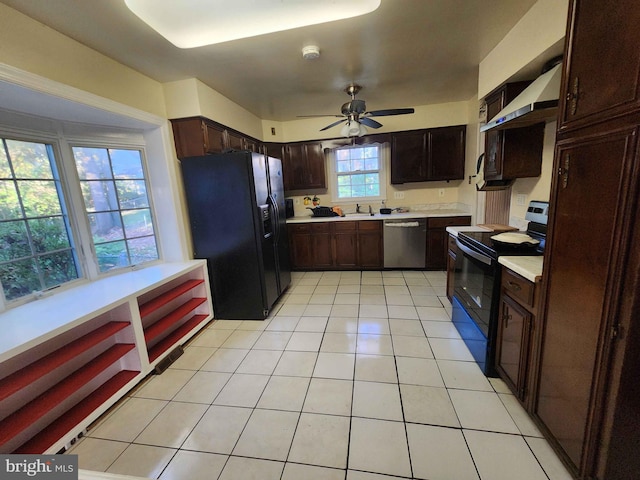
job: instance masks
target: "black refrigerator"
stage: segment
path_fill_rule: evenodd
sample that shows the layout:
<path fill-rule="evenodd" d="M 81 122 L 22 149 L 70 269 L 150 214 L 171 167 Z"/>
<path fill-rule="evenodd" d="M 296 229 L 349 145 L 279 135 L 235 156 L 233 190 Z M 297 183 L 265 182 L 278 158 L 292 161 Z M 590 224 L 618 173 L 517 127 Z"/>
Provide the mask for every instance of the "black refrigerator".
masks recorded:
<path fill-rule="evenodd" d="M 263 319 L 267 317 L 275 302 L 290 284 L 291 274 L 286 224 L 282 164 L 279 159 L 247 151 L 235 151 L 227 153 L 182 159 L 181 166 L 192 236 L 194 258 L 207 260 L 215 319 Z"/>

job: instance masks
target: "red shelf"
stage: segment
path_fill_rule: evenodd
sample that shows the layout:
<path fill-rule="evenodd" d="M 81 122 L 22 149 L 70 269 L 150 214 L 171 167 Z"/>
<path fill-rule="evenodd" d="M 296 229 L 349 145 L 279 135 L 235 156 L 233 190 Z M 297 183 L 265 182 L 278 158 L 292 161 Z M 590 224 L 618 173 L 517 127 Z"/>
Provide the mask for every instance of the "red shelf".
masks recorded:
<path fill-rule="evenodd" d="M 193 279 L 185 282 L 172 289 L 149 301 L 140 306 L 140 313 L 141 317 L 144 317 L 188 291 L 205 282 L 203 279 Z"/>
<path fill-rule="evenodd" d="M 129 326 L 129 322 L 110 322 L 90 332 L 74 341 L 17 371 L 1 380 L 0 381 L 0 401 L 5 399 L 77 356 L 110 337 L 119 331 Z"/>
<path fill-rule="evenodd" d="M 96 410 L 119 390 L 137 376 L 140 372 L 124 370 L 119 372 L 75 406 L 27 442 L 13 452 L 21 454 L 41 454 L 44 452 L 63 436 L 69 432 L 92 413 Z"/>
<path fill-rule="evenodd" d="M 207 318 L 207 315 L 195 315 L 151 348 L 149 350 L 149 361 L 152 362 L 158 358 L 163 353 L 167 350 L 181 338 Z"/>
<path fill-rule="evenodd" d="M 136 347 L 132 344 L 117 344 L 107 350 L 92 361 L 74 372 L 62 380 L 57 384 L 0 422 L 0 445 L 3 445 L 29 426 L 45 415 L 68 397 L 103 371 L 124 355 Z"/>
<path fill-rule="evenodd" d="M 176 309 L 149 326 L 145 330 L 145 339 L 147 343 L 156 338 L 169 329 L 178 321 L 200 305 L 206 302 L 207 298 L 193 298 L 188 301 Z"/>

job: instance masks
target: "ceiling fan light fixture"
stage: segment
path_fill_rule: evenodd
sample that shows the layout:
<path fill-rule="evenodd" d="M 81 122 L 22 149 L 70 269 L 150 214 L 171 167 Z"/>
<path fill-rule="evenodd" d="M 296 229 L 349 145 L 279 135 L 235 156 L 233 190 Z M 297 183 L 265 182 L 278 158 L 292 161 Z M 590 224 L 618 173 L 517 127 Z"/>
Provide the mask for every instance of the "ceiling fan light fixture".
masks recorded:
<path fill-rule="evenodd" d="M 317 59 L 320 55 L 320 50 L 318 46 L 314 45 L 309 45 L 302 48 L 302 55 L 304 59 L 308 60 L 312 60 Z"/>
<path fill-rule="evenodd" d="M 379 7 L 381 0 L 357 0 L 341 1 L 338 8 L 336 0 L 235 0 L 231 2 L 225 0 L 125 0 L 126 6 L 138 17 L 170 42 L 180 48 L 193 48 L 297 28 L 350 18 L 370 13 Z"/>
<path fill-rule="evenodd" d="M 355 120 L 349 120 L 341 129 L 341 135 L 345 137 L 361 136 L 367 133 L 367 129 L 361 124 Z"/>

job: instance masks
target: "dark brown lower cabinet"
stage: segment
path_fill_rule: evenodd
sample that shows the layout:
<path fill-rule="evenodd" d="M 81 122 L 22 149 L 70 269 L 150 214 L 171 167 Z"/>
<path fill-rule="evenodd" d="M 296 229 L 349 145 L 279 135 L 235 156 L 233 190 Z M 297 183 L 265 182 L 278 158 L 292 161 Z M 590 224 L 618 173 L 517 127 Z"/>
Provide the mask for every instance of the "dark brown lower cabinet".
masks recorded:
<path fill-rule="evenodd" d="M 315 222 L 288 225 L 292 269 L 297 270 L 320 269 L 379 269 L 383 267 L 383 253 L 382 222 L 377 220 L 365 221 L 337 221 Z"/>
<path fill-rule="evenodd" d="M 445 270 L 447 267 L 448 249 L 448 235 L 446 231 L 446 227 L 451 226 L 469 226 L 471 221 L 471 216 L 453 216 L 451 217 L 432 217 L 427 219 L 427 234 L 426 257 L 426 268 L 430 270 Z"/>
<path fill-rule="evenodd" d="M 532 340 L 533 331 L 538 328 L 537 313 L 540 294 L 540 282 L 531 282 L 506 267 L 502 267 L 501 284 L 501 293 L 498 320 L 498 327 L 496 353 L 496 368 L 499 374 L 525 407 L 529 407 L 533 366 L 535 344 Z"/>

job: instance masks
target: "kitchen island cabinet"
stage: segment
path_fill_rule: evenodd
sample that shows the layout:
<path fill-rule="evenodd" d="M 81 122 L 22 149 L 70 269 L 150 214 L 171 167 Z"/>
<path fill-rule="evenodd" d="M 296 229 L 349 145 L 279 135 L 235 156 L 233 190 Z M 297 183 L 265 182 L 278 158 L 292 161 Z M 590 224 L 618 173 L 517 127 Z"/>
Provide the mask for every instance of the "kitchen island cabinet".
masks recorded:
<path fill-rule="evenodd" d="M 296 270 L 317 269 L 381 269 L 383 265 L 382 238 L 382 222 L 377 220 L 362 221 L 324 222 L 293 224 L 288 225 L 292 269 Z"/>
<path fill-rule="evenodd" d="M 640 92 L 638 88 L 640 71 L 640 30 L 636 27 L 640 16 L 640 2 L 629 0 L 603 3 L 592 0 L 571 0 L 560 101 L 559 128 L 556 141 L 545 264 L 543 284 L 545 303 L 538 390 L 533 413 L 542 431 L 578 479 L 635 480 L 640 470 L 640 416 L 638 412 L 638 370 L 640 363 L 640 250 L 639 200 L 640 196 Z"/>
<path fill-rule="evenodd" d="M 466 125 L 392 133 L 391 138 L 391 184 L 398 184 L 429 181 L 456 180 L 464 178 L 464 168 Z"/>

